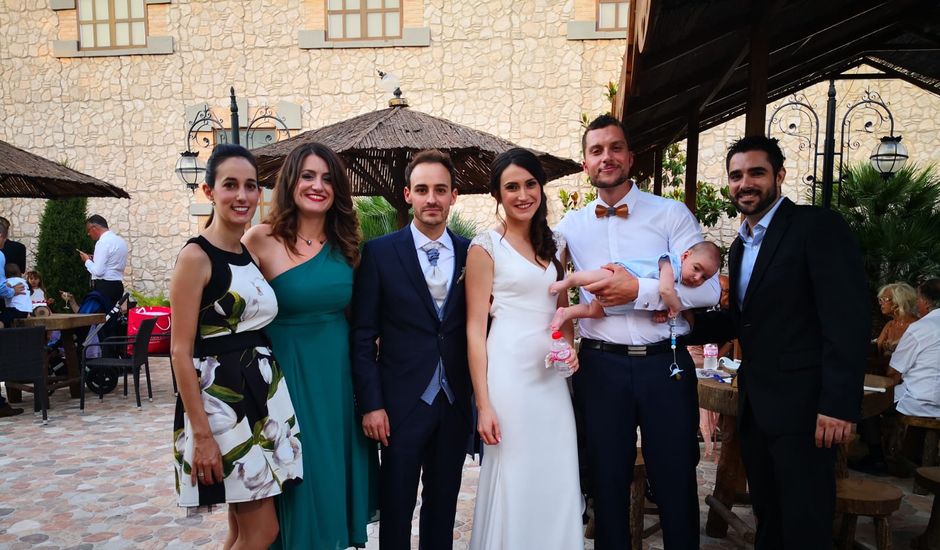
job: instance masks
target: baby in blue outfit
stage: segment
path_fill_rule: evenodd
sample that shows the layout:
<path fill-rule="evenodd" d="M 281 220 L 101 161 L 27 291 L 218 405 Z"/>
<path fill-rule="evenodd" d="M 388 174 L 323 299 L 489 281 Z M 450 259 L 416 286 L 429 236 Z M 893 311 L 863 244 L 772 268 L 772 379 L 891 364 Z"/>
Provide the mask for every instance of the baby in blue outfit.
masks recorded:
<path fill-rule="evenodd" d="M 674 317 L 683 310 L 676 289 L 677 281 L 688 287 L 698 287 L 717 273 L 720 266 L 720 249 L 714 243 L 702 241 L 689 248 L 678 257 L 672 254 L 665 253 L 653 258 L 631 260 L 616 262 L 638 278 L 653 278 L 659 280 L 659 292 L 667 311 L 668 318 Z M 556 330 L 566 321 L 577 318 L 601 318 L 607 315 L 622 314 L 635 308 L 632 304 L 603 308 L 597 300 L 593 300 L 589 303 L 558 308 L 551 322 L 552 329 Z M 588 285 L 606 279 L 614 273 L 606 268 L 576 272 L 550 286 L 549 292 L 554 295 L 569 288 Z"/>

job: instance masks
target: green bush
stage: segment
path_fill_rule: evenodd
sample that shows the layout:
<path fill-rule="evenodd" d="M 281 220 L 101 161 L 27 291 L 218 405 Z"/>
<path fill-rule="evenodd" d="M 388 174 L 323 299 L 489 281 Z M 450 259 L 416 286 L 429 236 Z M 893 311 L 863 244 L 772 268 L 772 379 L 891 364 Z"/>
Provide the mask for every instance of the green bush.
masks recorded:
<path fill-rule="evenodd" d="M 169 300 L 162 292 L 157 296 L 148 296 L 131 289 L 130 293 L 137 306 L 170 306 Z"/>
<path fill-rule="evenodd" d="M 940 175 L 932 165 L 922 169 L 915 166 L 907 167 L 885 180 L 869 163 L 863 163 L 848 170 L 840 187 L 833 191 L 841 198 L 833 208 L 842 215 L 858 238 L 863 255 L 864 267 L 871 291 L 872 309 L 877 309 L 875 298 L 878 287 L 889 283 L 906 282 L 915 286 L 927 278 L 940 276 L 940 183 Z"/>
<path fill-rule="evenodd" d="M 72 293 L 79 300 L 90 290 L 90 275 L 84 267 L 76 250 L 93 253 L 94 244 L 85 231 L 86 210 L 87 198 L 75 198 L 73 199 L 52 199 L 47 201 L 40 221 L 37 254 L 36 268 L 42 276 L 48 296 L 56 298 L 55 310 L 67 311 L 58 294 L 60 290 Z"/>

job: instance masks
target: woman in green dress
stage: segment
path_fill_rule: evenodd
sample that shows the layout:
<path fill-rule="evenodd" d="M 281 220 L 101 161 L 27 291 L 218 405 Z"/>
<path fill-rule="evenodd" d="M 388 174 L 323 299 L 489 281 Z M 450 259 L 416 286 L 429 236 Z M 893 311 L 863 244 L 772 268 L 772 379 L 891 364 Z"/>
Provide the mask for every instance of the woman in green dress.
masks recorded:
<path fill-rule="evenodd" d="M 253 227 L 245 234 L 244 243 L 258 257 L 262 272 L 276 293 L 280 313 L 266 330 L 291 390 L 298 421 L 303 430 L 305 482 L 276 501 L 281 533 L 273 548 L 308 548 L 312 550 L 340 550 L 351 546 L 364 547 L 367 540 L 366 525 L 373 520 L 377 506 L 377 453 L 362 433 L 353 400 L 346 310 L 352 294 L 353 270 L 359 261 L 360 234 L 346 171 L 339 157 L 327 147 L 314 142 L 294 149 L 284 161 L 275 186 L 272 211 L 264 223 Z"/>

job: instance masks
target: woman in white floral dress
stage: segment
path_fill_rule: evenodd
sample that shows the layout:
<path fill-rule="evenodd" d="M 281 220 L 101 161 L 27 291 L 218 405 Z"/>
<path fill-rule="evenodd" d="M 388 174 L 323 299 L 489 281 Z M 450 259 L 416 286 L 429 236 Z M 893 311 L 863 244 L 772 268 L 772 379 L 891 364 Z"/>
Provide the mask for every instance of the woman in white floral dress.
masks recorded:
<path fill-rule="evenodd" d="M 240 241 L 245 227 L 254 214 L 260 195 L 255 159 L 246 149 L 236 145 L 217 145 L 208 162 L 203 190 L 214 206 L 213 216 L 200 236 L 189 240 L 179 255 L 169 294 L 175 322 L 171 335 L 171 349 L 179 389 L 174 426 L 174 454 L 176 485 L 180 506 L 191 507 L 228 503 L 230 531 L 224 547 L 268 548 L 279 530 L 272 497 L 302 479 L 300 432 L 286 383 L 261 330 L 277 315 L 277 300 L 251 255 Z"/>

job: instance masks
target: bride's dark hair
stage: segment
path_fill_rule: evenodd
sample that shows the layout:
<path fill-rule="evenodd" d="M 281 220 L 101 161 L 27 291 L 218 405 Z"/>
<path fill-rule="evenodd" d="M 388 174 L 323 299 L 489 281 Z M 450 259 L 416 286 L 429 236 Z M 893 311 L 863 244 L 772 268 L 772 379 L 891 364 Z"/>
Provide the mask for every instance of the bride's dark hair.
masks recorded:
<path fill-rule="evenodd" d="M 489 185 L 491 194 L 497 201 L 501 203 L 500 184 L 501 174 L 511 165 L 519 166 L 529 172 L 539 184 L 541 198 L 540 203 L 531 221 L 529 235 L 538 260 L 553 264 L 556 268 L 557 280 L 562 278 L 564 271 L 556 256 L 557 250 L 552 231 L 547 223 L 547 197 L 544 190 L 547 179 L 545 172 L 538 158 L 531 152 L 522 148 L 513 148 L 498 155 L 491 164 Z"/>

